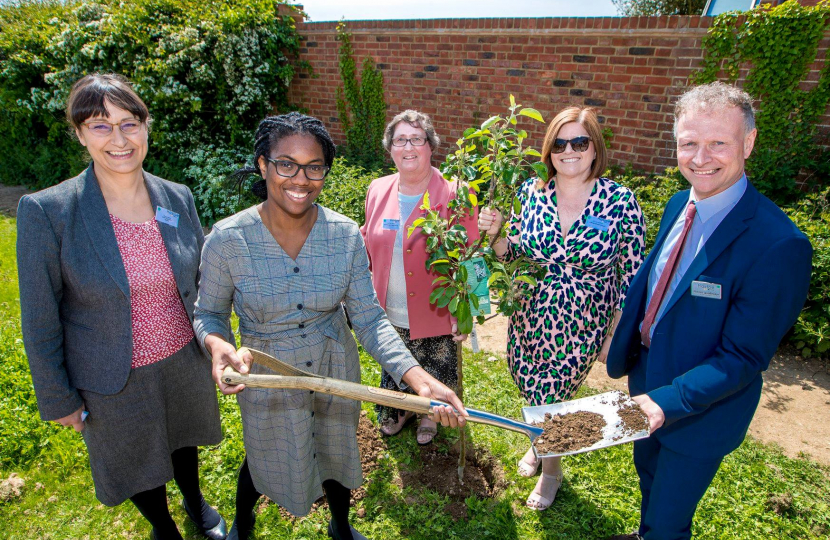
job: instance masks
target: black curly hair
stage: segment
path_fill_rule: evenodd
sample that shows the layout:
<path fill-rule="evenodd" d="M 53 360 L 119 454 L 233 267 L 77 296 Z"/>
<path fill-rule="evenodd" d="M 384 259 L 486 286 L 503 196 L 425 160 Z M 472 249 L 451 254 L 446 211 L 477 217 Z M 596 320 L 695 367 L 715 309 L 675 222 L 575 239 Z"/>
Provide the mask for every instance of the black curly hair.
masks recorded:
<path fill-rule="evenodd" d="M 287 114 L 267 117 L 261 121 L 255 134 L 254 153 L 253 165 L 240 168 L 230 176 L 239 186 L 250 175 L 256 174 L 263 179 L 252 183 L 250 190 L 257 197 L 262 200 L 267 200 L 267 191 L 265 183 L 265 173 L 259 167 L 259 157 L 268 158 L 271 151 L 281 139 L 294 135 L 308 134 L 314 137 L 322 147 L 326 167 L 332 167 L 336 151 L 336 146 L 324 125 L 319 119 L 295 112 Z"/>

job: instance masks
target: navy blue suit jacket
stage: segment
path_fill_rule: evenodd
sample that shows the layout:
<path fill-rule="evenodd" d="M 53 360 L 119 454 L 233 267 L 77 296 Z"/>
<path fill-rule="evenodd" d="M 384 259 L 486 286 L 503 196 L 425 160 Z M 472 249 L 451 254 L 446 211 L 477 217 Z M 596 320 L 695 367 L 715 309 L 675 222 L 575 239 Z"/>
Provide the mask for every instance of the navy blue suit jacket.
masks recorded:
<path fill-rule="evenodd" d="M 664 446 L 681 454 L 708 457 L 724 456 L 741 445 L 760 399 L 762 377 L 784 334 L 792 327 L 805 301 L 810 279 L 812 248 L 807 238 L 777 206 L 748 184 L 746 192 L 698 253 L 670 299 L 663 316 L 655 325 L 650 350 L 642 347 L 639 328 L 646 308 L 649 274 L 672 225 L 688 201 L 689 190 L 678 193 L 667 204 L 654 247 L 631 283 L 620 322 L 611 344 L 607 360 L 608 373 L 613 379 L 629 374 L 629 388 L 632 395 L 648 394 L 662 409 L 666 418 L 665 425 L 653 433 Z M 692 280 L 721 284 L 722 299 L 691 296 Z"/>

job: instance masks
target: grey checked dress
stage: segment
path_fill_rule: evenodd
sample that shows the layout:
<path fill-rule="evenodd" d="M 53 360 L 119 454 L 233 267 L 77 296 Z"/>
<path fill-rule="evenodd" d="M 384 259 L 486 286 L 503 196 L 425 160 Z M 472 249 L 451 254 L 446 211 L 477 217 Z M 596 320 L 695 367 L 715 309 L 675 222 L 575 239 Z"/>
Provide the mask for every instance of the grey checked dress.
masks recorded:
<path fill-rule="evenodd" d="M 365 247 L 356 222 L 318 205 L 318 217 L 296 261 L 285 253 L 263 223 L 255 206 L 217 223 L 207 239 L 202 254 L 200 291 L 196 304 L 194 328 L 201 344 L 211 332 L 232 338 L 229 323 L 231 308 L 238 314 L 242 345 L 269 353 L 284 362 L 313 373 L 359 383 L 360 369 L 357 347 L 340 303 L 346 304 L 356 335 L 364 347 L 398 383 L 407 370 L 418 365 L 386 318 L 373 289 Z M 363 482 L 356 436 L 360 402 L 302 390 L 248 388 L 238 394 L 248 464 L 256 489 L 296 516 L 306 515 L 314 501 L 323 495 L 321 483 L 330 478 L 353 490 Z M 268 369 L 255 364 L 252 373 L 269 373 Z"/>

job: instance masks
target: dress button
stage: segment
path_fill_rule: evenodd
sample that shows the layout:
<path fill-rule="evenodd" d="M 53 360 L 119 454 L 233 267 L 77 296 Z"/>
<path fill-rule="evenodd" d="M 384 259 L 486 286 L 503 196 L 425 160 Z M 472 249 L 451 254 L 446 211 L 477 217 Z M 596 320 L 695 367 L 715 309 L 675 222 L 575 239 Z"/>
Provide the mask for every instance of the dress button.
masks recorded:
<path fill-rule="evenodd" d="M 414 273 L 410 271 L 408 272 L 407 273 L 408 276 L 412 276 L 413 274 Z"/>
<path fill-rule="evenodd" d="M 296 267 L 293 269 L 294 273 L 299 273 L 300 271 L 299 267 Z"/>
<path fill-rule="evenodd" d="M 310 367 L 310 365 L 311 367 L 313 363 L 312 361 L 308 361 L 307 360 L 306 365 Z"/>
<path fill-rule="evenodd" d="M 298 310 L 302 310 L 303 309 L 303 305 L 301 304 L 297 304 L 297 308 Z"/>
<path fill-rule="evenodd" d="M 411 249 L 407 249 L 406 252 L 407 254 L 411 254 L 412 252 L 412 250 Z"/>
<path fill-rule="evenodd" d="M 411 297 L 412 297 L 416 294 L 414 292 L 410 292 L 409 295 Z"/>
<path fill-rule="evenodd" d="M 298 326 L 298 328 L 303 329 L 305 327 L 304 323 L 300 323 Z"/>

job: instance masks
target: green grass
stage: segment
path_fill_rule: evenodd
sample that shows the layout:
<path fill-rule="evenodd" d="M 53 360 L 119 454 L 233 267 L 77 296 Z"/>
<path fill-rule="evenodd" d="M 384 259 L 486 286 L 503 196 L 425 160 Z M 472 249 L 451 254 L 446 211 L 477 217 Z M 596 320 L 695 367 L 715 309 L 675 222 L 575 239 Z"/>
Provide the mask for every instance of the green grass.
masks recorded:
<path fill-rule="evenodd" d="M 438 538 L 479 539 L 597 539 L 634 529 L 638 521 L 639 493 L 629 444 L 565 459 L 565 482 L 552 508 L 542 514 L 525 508 L 522 503 L 536 481 L 515 475 L 515 463 L 526 449 L 527 439 L 518 434 L 475 424 L 470 429 L 472 442 L 494 454 L 504 467 L 508 486 L 496 500 L 467 499 L 468 519 L 455 522 L 442 511 L 449 499 L 423 489 L 401 488 L 392 481 L 401 467 L 416 463 L 414 429 L 388 440 L 389 450 L 381 460 L 382 467 L 367 478 L 367 496 L 353 508 L 354 525 L 371 539 L 405 538 L 431 540 Z M 0 504 L 0 522 L 8 539 L 147 539 L 150 529 L 129 503 L 110 509 L 95 501 L 86 451 L 78 433 L 39 420 L 20 333 L 14 248 L 14 220 L 0 217 L 0 396 L 0 474 L 18 473 L 26 481 L 21 498 Z M 830 470 L 805 458 L 789 459 L 777 449 L 749 439 L 727 459 L 698 509 L 694 530 L 696 539 L 826 538 L 830 531 Z M 232 520 L 236 470 L 243 456 L 239 410 L 233 398 L 220 398 L 225 442 L 201 451 L 202 481 L 205 495 L 227 518 Z M 486 355 L 467 352 L 465 377 L 467 405 L 520 419 L 523 403 L 502 362 L 487 362 Z M 325 509 L 298 520 L 284 520 L 272 503 L 259 512 L 257 538 L 323 540 L 329 511 Z M 173 483 L 167 487 L 173 516 L 189 540 L 200 538 L 186 520 Z M 364 354 L 361 359 L 365 384 L 378 384 L 381 368 Z M 779 514 L 767 508 L 770 496 L 790 494 L 793 505 Z M 446 449 L 457 439 L 457 433 L 442 428 L 435 442 Z M 366 513 L 362 519 L 354 515 L 358 508 Z M 374 417 L 370 404 L 363 407 Z M 582 396 L 594 392 L 583 388 Z"/>

